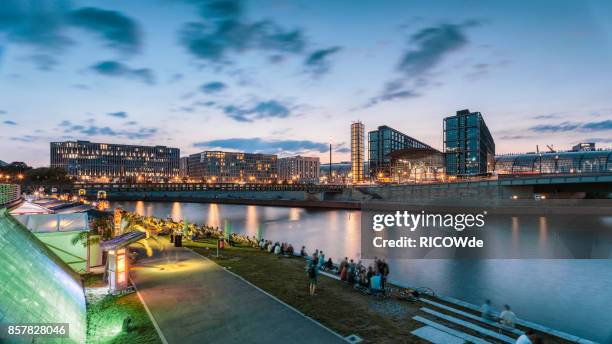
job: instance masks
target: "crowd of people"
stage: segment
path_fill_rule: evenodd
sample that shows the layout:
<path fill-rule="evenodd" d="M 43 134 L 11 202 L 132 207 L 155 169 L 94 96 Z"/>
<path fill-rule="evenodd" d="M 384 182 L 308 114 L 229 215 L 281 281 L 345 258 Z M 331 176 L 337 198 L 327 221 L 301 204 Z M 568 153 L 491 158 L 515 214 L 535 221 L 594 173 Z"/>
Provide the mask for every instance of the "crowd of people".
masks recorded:
<path fill-rule="evenodd" d="M 282 242 L 283 243 L 275 242 L 273 243 L 269 240 L 264 240 L 263 238 L 259 240 L 258 246 L 261 250 L 265 250 L 278 256 L 294 256 L 294 249 L 292 245 L 288 243 Z"/>

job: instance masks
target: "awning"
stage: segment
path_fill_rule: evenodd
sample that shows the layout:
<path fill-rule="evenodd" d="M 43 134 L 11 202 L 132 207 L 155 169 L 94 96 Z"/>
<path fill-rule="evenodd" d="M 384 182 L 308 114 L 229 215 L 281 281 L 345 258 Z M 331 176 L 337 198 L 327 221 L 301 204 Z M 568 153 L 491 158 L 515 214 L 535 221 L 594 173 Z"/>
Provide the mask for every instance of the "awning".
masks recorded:
<path fill-rule="evenodd" d="M 130 244 L 142 239 L 146 237 L 146 233 L 138 231 L 133 231 L 135 232 L 130 232 L 119 235 L 112 239 L 105 241 L 100 244 L 101 249 L 105 251 L 117 249 L 127 246 Z"/>

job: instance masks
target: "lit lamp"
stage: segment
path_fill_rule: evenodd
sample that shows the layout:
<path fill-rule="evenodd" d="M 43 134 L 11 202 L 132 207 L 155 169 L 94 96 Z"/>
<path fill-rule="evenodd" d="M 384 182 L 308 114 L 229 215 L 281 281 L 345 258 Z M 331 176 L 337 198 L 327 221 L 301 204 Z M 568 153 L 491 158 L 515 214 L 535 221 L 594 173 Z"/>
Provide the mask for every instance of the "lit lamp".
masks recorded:
<path fill-rule="evenodd" d="M 100 244 L 100 248 L 108 253 L 107 258 L 107 271 L 109 292 L 113 294 L 117 294 L 121 293 L 127 289 L 129 285 L 129 266 L 128 251 L 127 247 L 131 244 L 140 240 L 145 239 L 146 235 L 144 232 L 135 231 L 122 234 Z"/>
<path fill-rule="evenodd" d="M 127 284 L 128 278 L 127 274 L 128 270 L 128 261 L 126 256 L 126 252 L 127 252 L 125 248 L 114 250 L 108 250 L 108 258 L 109 288 L 110 292 L 114 294 L 127 288 Z"/>

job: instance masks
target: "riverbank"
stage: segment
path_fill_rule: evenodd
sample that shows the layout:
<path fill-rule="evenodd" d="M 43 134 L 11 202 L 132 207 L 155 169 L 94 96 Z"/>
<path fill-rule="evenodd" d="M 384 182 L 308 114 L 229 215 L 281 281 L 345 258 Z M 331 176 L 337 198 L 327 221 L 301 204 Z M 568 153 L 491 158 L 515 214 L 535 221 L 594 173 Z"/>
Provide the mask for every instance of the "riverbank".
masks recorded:
<path fill-rule="evenodd" d="M 162 344 L 154 327 L 136 293 L 115 296 L 107 294 L 107 285 L 102 280 L 102 274 L 84 276 L 84 282 L 87 304 L 87 344 L 118 344 L 122 343 L 137 344 Z M 128 332 L 123 331 L 123 321 L 128 317 L 132 319 Z"/>
<path fill-rule="evenodd" d="M 240 246 L 229 247 L 223 250 L 220 257 L 216 258 L 216 248 L 214 240 L 204 240 L 183 242 L 187 247 L 208 258 L 319 322 L 344 336 L 356 335 L 363 339 L 365 343 L 429 343 L 410 333 L 424 326 L 421 322 L 414 319 L 419 317 L 434 320 L 429 314 L 423 314 L 423 308 L 434 309 L 436 312 L 468 321 L 472 319 L 448 311 L 443 306 L 452 307 L 473 316 L 479 316 L 472 310 L 455 305 L 434 297 L 428 297 L 424 300 L 409 301 L 399 298 L 397 292 L 400 288 L 392 286 L 396 291 L 387 299 L 361 293 L 345 283 L 321 274 L 319 278 L 316 296 L 309 296 L 305 270 L 305 261 L 299 257 L 280 257 L 252 247 Z M 570 343 L 561 339 L 544 334 L 538 334 L 548 343 Z M 450 327 L 456 325 L 449 321 L 434 319 L 440 324 Z M 467 335 L 480 336 L 479 332 L 468 329 L 462 329 Z M 482 326 L 493 331 L 499 330 L 492 326 Z M 432 305 L 432 301 L 444 306 Z"/>

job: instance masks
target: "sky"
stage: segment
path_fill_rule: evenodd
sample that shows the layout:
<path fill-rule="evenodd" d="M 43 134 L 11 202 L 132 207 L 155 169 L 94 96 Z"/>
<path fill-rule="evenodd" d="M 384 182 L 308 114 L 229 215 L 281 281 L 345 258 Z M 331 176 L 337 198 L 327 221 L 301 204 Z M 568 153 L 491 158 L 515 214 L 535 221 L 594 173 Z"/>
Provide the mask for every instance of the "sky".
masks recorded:
<path fill-rule="evenodd" d="M 494 138 L 497 153 L 527 152 L 550 145 L 556 149 L 568 149 L 577 142 L 594 141 L 598 147 L 612 147 L 612 1 L 404 1 L 179 0 L 85 1 L 53 0 L 26 1 L 3 0 L 0 9 L 0 161 L 23 161 L 34 166 L 49 165 L 49 141 L 80 140 L 109 143 L 160 145 L 181 148 L 181 156 L 212 149 L 320 156 L 322 162 L 328 162 L 328 144 L 333 143 L 333 161 L 350 160 L 350 124 L 360 119 L 368 131 L 384 124 L 392 127 L 442 150 L 442 119 L 464 109 L 481 112 Z"/>

